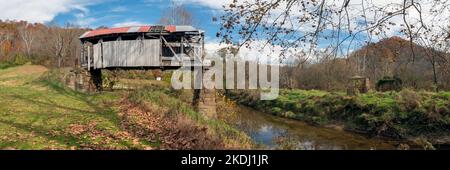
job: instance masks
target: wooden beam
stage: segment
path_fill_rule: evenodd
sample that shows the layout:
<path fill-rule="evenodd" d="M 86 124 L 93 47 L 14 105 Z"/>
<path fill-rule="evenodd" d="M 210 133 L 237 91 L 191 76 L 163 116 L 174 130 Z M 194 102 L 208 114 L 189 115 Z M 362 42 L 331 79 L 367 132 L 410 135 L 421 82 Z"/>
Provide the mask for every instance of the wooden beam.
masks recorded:
<path fill-rule="evenodd" d="M 101 67 L 104 68 L 106 68 L 104 66 L 104 62 L 103 57 L 104 59 L 103 54 L 103 39 L 100 39 L 99 43 L 100 41 L 100 49 L 101 47 L 100 51 L 101 55 L 100 53 L 101 59 Z"/>
<path fill-rule="evenodd" d="M 81 42 L 81 51 L 79 63 L 79 65 L 81 68 L 84 63 L 84 59 L 85 61 L 84 56 L 84 42 Z"/>
<path fill-rule="evenodd" d="M 184 52 L 184 37 L 181 37 L 180 47 L 181 51 L 180 49 L 181 52 L 179 52 L 183 55 L 182 58 L 184 55 L 183 56 Z"/>
<path fill-rule="evenodd" d="M 170 46 L 165 38 L 161 36 L 161 38 L 171 51 L 174 55 L 175 57 L 178 61 L 183 61 L 181 60 L 180 60 L 179 56 L 178 56 L 171 46 Z"/>
<path fill-rule="evenodd" d="M 88 70 L 90 71 L 91 58 L 90 60 L 91 56 L 90 53 L 91 55 L 90 51 L 90 47 L 88 44 L 87 48 L 88 54 L 88 62 L 87 60 L 88 64 L 87 62 L 88 66 Z"/>

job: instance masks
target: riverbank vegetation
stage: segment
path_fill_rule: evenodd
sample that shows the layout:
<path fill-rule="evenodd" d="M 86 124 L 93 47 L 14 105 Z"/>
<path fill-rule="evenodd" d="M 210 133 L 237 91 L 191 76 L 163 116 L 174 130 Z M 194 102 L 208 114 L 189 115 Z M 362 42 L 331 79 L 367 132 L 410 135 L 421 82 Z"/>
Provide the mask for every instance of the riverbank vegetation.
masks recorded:
<path fill-rule="evenodd" d="M 189 96 L 189 94 L 181 94 L 184 93 L 192 93 L 189 91 L 175 91 L 167 87 L 155 85 L 151 86 L 148 86 L 138 91 L 133 92 L 130 96 L 130 100 L 136 103 L 145 105 L 150 103 L 157 106 L 165 109 L 160 113 L 163 113 L 165 117 L 174 118 L 178 120 L 187 118 L 195 124 L 208 128 L 208 132 L 223 144 L 222 148 L 235 149 L 249 149 L 253 147 L 252 141 L 247 135 L 221 120 L 215 119 L 209 119 L 194 110 L 190 104 L 180 100 L 180 96 Z M 192 131 L 183 127 L 179 127 L 178 130 L 185 130 L 189 133 L 189 137 L 196 141 L 203 142 L 207 141 L 197 137 L 199 135 L 196 131 Z M 188 147 L 183 149 L 189 149 Z"/>
<path fill-rule="evenodd" d="M 227 96 L 241 104 L 279 116 L 300 120 L 313 124 L 325 126 L 330 125 L 342 125 L 347 130 L 366 134 L 372 136 L 387 137 L 397 139 L 407 139 L 411 140 L 424 139 L 434 144 L 438 144 L 449 143 L 450 125 L 450 92 L 433 93 L 424 91 L 417 92 L 407 89 L 398 92 L 389 92 L 383 93 L 377 92 L 373 92 L 356 96 L 348 96 L 344 93 L 334 92 L 295 90 L 282 90 L 279 98 L 272 101 L 260 101 L 258 92 L 232 91 L 226 92 Z"/>

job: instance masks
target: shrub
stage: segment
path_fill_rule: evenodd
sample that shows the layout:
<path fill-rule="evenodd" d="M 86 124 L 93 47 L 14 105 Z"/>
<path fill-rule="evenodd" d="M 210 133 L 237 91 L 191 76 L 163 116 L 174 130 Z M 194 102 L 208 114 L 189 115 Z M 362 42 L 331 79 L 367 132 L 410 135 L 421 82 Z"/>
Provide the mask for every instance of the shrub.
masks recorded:
<path fill-rule="evenodd" d="M 295 118 L 296 117 L 295 113 L 294 113 L 291 111 L 286 111 L 288 112 L 284 112 L 282 115 L 283 117 L 290 118 Z"/>
<path fill-rule="evenodd" d="M 420 101 L 422 101 L 422 98 L 415 92 L 409 89 L 404 89 L 398 94 L 398 98 L 397 100 L 399 104 L 403 107 L 404 111 L 411 111 L 415 109 L 420 107 L 421 105 Z"/>
<path fill-rule="evenodd" d="M 282 109 L 278 107 L 273 107 L 275 108 L 271 108 L 273 109 L 271 110 L 274 115 L 279 115 L 282 111 Z"/>
<path fill-rule="evenodd" d="M 119 81 L 117 73 L 114 71 L 108 71 L 104 72 L 102 76 L 103 76 L 103 86 L 111 90 L 113 90 L 114 87 L 118 82 Z"/>
<path fill-rule="evenodd" d="M 388 91 L 397 91 L 401 90 L 403 82 L 400 78 L 393 76 L 395 77 L 385 77 L 377 82 L 376 85 L 376 90 L 379 91 L 385 92 Z"/>
<path fill-rule="evenodd" d="M 17 54 L 14 56 L 13 63 L 13 64 L 18 65 L 23 65 L 27 63 L 30 63 L 31 61 L 28 57 L 22 54 Z"/>
<path fill-rule="evenodd" d="M 6 69 L 12 67 L 17 66 L 17 65 L 11 62 L 0 62 L 0 69 Z"/>
<path fill-rule="evenodd" d="M 20 54 L 16 54 L 11 61 L 8 61 L 0 62 L 0 69 L 5 69 L 16 66 L 23 65 L 29 63 L 31 63 L 31 61 L 27 56 Z"/>

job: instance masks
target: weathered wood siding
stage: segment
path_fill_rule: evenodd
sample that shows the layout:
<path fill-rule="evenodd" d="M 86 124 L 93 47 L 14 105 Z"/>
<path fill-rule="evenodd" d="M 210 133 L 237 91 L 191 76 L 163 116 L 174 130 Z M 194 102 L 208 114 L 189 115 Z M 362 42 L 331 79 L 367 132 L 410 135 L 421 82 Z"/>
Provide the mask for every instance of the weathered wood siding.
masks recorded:
<path fill-rule="evenodd" d="M 94 68 L 121 67 L 143 67 L 160 66 L 161 43 L 159 39 L 155 40 L 144 40 L 122 41 L 115 41 L 99 43 L 94 45 Z"/>
<path fill-rule="evenodd" d="M 94 61 L 93 66 L 95 68 L 102 68 L 102 61 L 101 59 L 102 55 L 102 51 L 101 47 L 102 45 L 100 43 L 95 45 L 94 44 L 93 51 L 94 56 L 93 61 Z"/>

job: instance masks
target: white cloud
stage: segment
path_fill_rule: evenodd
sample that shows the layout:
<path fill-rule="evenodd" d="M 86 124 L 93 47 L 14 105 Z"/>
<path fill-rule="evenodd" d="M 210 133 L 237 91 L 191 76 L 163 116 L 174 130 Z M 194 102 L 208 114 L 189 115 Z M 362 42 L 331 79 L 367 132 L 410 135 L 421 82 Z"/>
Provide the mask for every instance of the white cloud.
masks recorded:
<path fill-rule="evenodd" d="M 341 31 L 345 31 L 352 30 L 352 33 L 365 30 L 368 26 L 361 24 L 365 15 L 370 27 L 376 24 L 381 18 L 397 11 L 402 8 L 404 0 L 363 0 L 359 1 L 350 1 L 348 8 L 349 24 L 347 21 L 345 10 L 342 17 L 337 14 L 323 22 L 331 22 L 334 24 L 328 24 L 327 30 L 336 30 L 340 19 L 341 23 Z M 422 0 L 414 3 L 420 3 L 421 14 L 413 7 L 406 10 L 407 15 L 406 20 L 409 25 L 413 25 L 412 32 L 426 33 L 427 35 L 434 34 L 435 35 L 442 32 L 442 28 L 448 28 L 450 25 L 450 1 Z M 402 24 L 405 25 L 401 15 L 387 19 L 386 23 L 395 23 L 395 25 L 390 25 L 388 29 L 382 29 L 386 32 L 374 36 L 373 39 L 375 41 L 381 38 L 393 36 L 404 36 L 400 31 L 405 28 Z M 234 1 L 232 0 L 175 0 L 178 2 L 189 4 L 196 4 L 205 6 L 220 11 L 223 5 L 226 5 Z M 303 25 L 295 22 L 291 24 L 285 24 L 284 27 L 303 33 L 310 33 L 315 31 L 317 20 L 311 20 Z M 296 2 L 291 10 L 291 18 L 302 17 L 309 14 L 302 10 L 301 0 Z M 340 11 L 345 0 L 331 0 L 326 2 L 325 7 L 334 11 Z M 272 12 L 270 17 L 265 21 L 271 22 L 286 10 L 286 5 L 282 4 Z M 310 2 L 305 8 L 311 12 L 317 10 L 317 5 L 312 5 Z M 239 5 L 246 2 L 255 2 L 255 0 L 243 0 L 237 1 Z M 422 22 L 429 29 L 430 33 L 420 27 Z M 440 2 L 441 4 L 435 6 L 436 2 Z M 364 31 L 360 35 L 368 33 Z M 411 1 L 407 1 L 407 3 L 411 3 Z M 322 1 L 315 1 L 318 3 Z"/>
<path fill-rule="evenodd" d="M 175 0 L 173 1 L 183 3 L 196 4 L 201 5 L 215 9 L 222 9 L 223 5 L 229 4 L 234 1 L 232 0 Z"/>
<path fill-rule="evenodd" d="M 86 18 L 80 18 L 75 21 L 75 25 L 82 27 L 88 27 L 92 26 L 92 24 L 98 21 L 96 18 L 88 17 L 84 17 Z"/>
<path fill-rule="evenodd" d="M 215 42 L 205 42 L 205 52 L 208 54 L 213 54 L 217 52 L 221 49 L 227 47 L 226 45 L 217 43 Z"/>
<path fill-rule="evenodd" d="M 112 26 L 115 27 L 120 27 L 135 26 L 139 26 L 150 25 L 142 22 L 136 21 L 127 21 L 125 22 L 117 23 Z"/>
<path fill-rule="evenodd" d="M 111 12 L 117 12 L 115 13 L 124 12 L 128 11 L 128 8 L 124 6 L 118 6 L 113 8 L 112 7 Z"/>
<path fill-rule="evenodd" d="M 84 13 L 88 12 L 87 6 L 95 3 L 100 0 L 0 0 L 0 19 L 5 20 L 22 20 L 31 22 L 36 23 L 36 22 L 41 23 L 52 21 L 58 14 L 65 13 L 69 12 L 73 10 L 78 10 Z"/>
<path fill-rule="evenodd" d="M 288 49 L 287 52 L 283 47 L 276 45 L 267 44 L 263 41 L 253 41 L 250 45 L 251 48 L 247 48 L 246 46 L 241 47 L 238 53 L 237 57 L 243 60 L 248 61 L 257 61 L 266 63 L 269 62 L 275 64 L 280 63 L 281 60 L 284 63 L 295 61 L 296 57 L 293 55 L 301 53 L 301 49 L 297 49 L 297 51 L 293 49 Z M 208 41 L 205 44 L 205 50 L 208 55 L 212 55 L 216 54 L 219 50 L 224 48 L 229 47 L 229 45 L 221 44 L 216 41 Z M 285 50 L 284 56 L 280 56 Z"/>
<path fill-rule="evenodd" d="M 88 14 L 89 11 L 82 13 L 84 12 L 74 14 L 75 18 L 76 18 L 75 23 L 77 25 L 83 27 L 88 27 L 93 23 L 94 23 L 98 20 L 97 18 L 89 17 Z"/>

